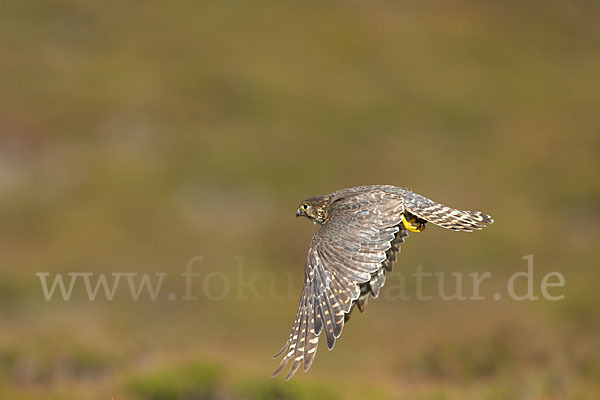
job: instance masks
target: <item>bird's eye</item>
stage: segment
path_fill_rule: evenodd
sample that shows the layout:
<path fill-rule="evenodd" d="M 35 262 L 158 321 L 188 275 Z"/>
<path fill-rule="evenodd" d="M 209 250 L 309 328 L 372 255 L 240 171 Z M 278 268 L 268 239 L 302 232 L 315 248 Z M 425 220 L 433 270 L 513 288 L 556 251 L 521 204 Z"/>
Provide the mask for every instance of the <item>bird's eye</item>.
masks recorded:
<path fill-rule="evenodd" d="M 302 205 L 302 208 L 305 210 L 307 210 L 309 206 L 308 207 L 308 203 L 307 205 L 306 203 Z"/>

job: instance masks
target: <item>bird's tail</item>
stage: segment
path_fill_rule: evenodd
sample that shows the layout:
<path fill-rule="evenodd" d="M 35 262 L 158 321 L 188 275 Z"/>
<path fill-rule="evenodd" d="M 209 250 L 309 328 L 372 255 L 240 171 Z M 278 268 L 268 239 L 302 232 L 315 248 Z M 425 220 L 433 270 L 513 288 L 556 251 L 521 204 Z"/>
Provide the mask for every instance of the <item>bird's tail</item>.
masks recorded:
<path fill-rule="evenodd" d="M 468 211 L 458 210 L 435 202 L 422 196 L 413 193 L 406 201 L 405 206 L 405 211 L 421 219 L 447 229 L 458 231 L 466 231 L 479 230 L 494 222 L 492 217 L 479 211 Z"/>

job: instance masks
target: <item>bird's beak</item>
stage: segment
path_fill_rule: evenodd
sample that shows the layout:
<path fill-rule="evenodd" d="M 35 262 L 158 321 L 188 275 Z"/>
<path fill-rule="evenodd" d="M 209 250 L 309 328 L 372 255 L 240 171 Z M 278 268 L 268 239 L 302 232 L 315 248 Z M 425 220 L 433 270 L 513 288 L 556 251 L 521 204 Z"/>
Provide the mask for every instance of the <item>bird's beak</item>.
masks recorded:
<path fill-rule="evenodd" d="M 301 216 L 301 212 L 299 208 L 296 212 L 296 217 L 297 217 Z"/>

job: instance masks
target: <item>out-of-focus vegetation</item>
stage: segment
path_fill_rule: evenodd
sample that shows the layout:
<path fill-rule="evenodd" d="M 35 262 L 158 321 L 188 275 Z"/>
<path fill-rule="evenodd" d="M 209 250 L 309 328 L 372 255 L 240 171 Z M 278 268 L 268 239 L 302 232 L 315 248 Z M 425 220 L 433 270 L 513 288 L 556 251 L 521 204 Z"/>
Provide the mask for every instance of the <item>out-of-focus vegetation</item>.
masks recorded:
<path fill-rule="evenodd" d="M 21 399 L 330 399 L 566 399 L 596 399 L 600 393 L 600 302 L 598 257 L 600 116 L 600 3 L 592 1 L 485 2 L 296 2 L 239 3 L 225 2 L 97 2 L 74 0 L 35 2 L 8 0 L 0 8 L 0 398 Z M 485 301 L 417 301 L 413 279 L 405 280 L 410 300 L 381 299 L 371 302 L 367 314 L 353 316 L 332 353 L 321 347 L 309 374 L 298 373 L 292 382 L 268 378 L 277 363 L 270 357 L 287 338 L 301 289 L 305 254 L 314 226 L 293 216 L 299 200 L 349 186 L 377 183 L 405 186 L 451 206 L 482 210 L 495 216 L 497 223 L 479 234 L 457 234 L 433 227 L 409 238 L 395 267 L 409 277 L 418 264 L 427 272 L 492 272 L 481 288 Z M 100 292 L 94 301 L 88 300 L 82 283 L 76 285 L 71 299 L 45 301 L 37 273 L 91 272 L 95 274 L 168 272 L 157 299 L 132 301 L 124 277 L 111 302 Z M 562 272 L 567 285 L 549 291 L 566 297 L 559 301 L 493 301 L 493 293 L 504 293 L 509 277 L 528 266 L 522 256 L 534 254 L 536 296 L 545 273 Z M 194 264 L 194 300 L 183 301 L 186 262 L 197 255 L 205 257 Z M 237 283 L 241 270 L 243 283 L 254 279 L 255 292 Z M 230 291 L 222 300 L 223 275 L 230 280 Z"/>

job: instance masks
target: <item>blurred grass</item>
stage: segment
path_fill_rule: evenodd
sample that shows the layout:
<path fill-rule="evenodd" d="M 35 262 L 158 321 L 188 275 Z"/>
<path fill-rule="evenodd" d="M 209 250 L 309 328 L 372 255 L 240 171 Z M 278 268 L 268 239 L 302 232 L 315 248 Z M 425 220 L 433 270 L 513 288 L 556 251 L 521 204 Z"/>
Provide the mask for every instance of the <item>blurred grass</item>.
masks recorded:
<path fill-rule="evenodd" d="M 222 372 L 218 367 L 211 365 L 198 364 L 194 365 L 188 365 L 170 369 L 145 376 L 133 378 L 129 381 L 125 383 L 126 388 L 131 392 L 143 399 L 152 400 L 203 399 L 207 399 L 217 398 L 217 388 Z"/>
<path fill-rule="evenodd" d="M 341 398 L 424 399 L 597 398 L 600 370 L 597 251 L 600 189 L 598 182 L 600 139 L 600 52 L 599 5 L 591 1 L 376 3 L 316 3 L 144 2 L 99 3 L 72 0 L 38 3 L 9 0 L 0 5 L 0 324 L 0 398 L 165 398 L 206 397 L 262 399 Z M 489 212 L 498 222 L 481 234 L 459 236 L 434 228 L 410 237 L 395 268 L 408 274 L 418 265 L 431 272 L 491 271 L 490 290 L 503 288 L 511 274 L 525 270 L 524 255 L 534 254 L 536 292 L 545 273 L 558 270 L 566 277 L 565 300 L 532 302 L 378 301 L 346 327 L 334 353 L 321 350 L 309 375 L 299 374 L 291 384 L 267 378 L 276 364 L 269 357 L 286 338 L 300 293 L 305 253 L 314 227 L 292 217 L 299 200 L 347 186 L 377 183 L 403 185 L 446 204 Z M 274 274 L 274 281 L 258 280 L 257 289 L 263 298 L 185 301 L 133 302 L 121 291 L 112 303 L 100 298 L 91 303 L 77 290 L 71 301 L 44 301 L 35 272 L 168 272 L 177 277 L 195 254 L 206 257 L 196 268 L 205 276 L 215 271 L 237 278 L 236 255 L 244 255 L 244 273 Z M 183 293 L 183 285 L 166 280 L 164 292 Z M 274 301 L 269 290 L 273 287 L 294 294 Z M 216 359 L 221 372 L 202 378 Z"/>

